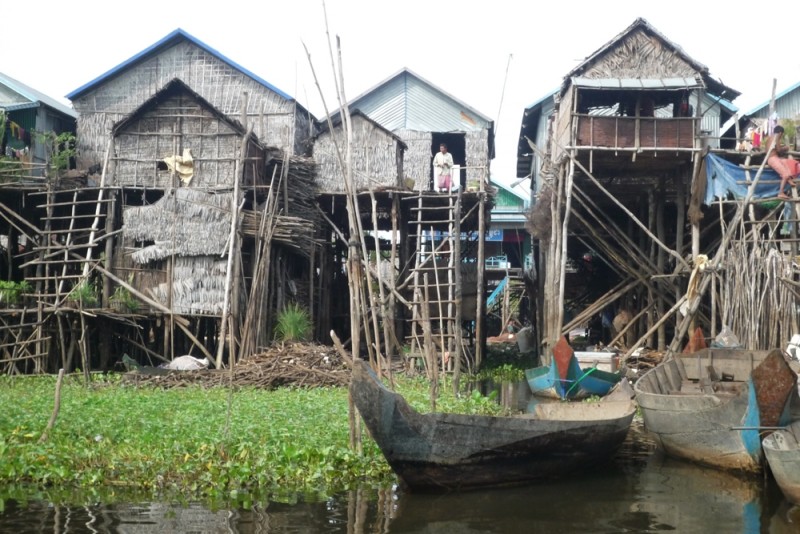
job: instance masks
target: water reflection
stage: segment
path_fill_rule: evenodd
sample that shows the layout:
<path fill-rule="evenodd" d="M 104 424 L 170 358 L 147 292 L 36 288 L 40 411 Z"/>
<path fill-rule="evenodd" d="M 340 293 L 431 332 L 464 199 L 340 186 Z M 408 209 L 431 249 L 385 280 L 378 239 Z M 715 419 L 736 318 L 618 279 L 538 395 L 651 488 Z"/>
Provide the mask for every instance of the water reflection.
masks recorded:
<path fill-rule="evenodd" d="M 758 477 L 744 478 L 663 457 L 639 423 L 635 425 L 621 453 L 610 463 L 568 478 L 517 488 L 437 495 L 406 494 L 394 487 L 345 493 L 323 502 L 290 504 L 264 502 L 248 509 L 157 503 L 145 503 L 73 506 L 55 505 L 46 500 L 19 501 L 5 498 L 0 514 L 1 533 L 155 533 L 178 532 L 209 533 L 443 533 L 495 533 L 531 531 L 614 533 L 625 532 L 761 532 L 780 533 L 800 531 L 800 510 L 786 503 L 772 480 Z"/>

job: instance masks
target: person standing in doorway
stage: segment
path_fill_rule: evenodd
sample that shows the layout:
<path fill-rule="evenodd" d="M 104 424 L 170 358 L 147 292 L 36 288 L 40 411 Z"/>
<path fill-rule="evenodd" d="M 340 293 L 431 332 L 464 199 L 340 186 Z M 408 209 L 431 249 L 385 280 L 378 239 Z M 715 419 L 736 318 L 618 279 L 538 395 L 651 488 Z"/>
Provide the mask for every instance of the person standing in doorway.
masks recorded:
<path fill-rule="evenodd" d="M 452 184 L 451 170 L 454 164 L 452 156 L 448 151 L 446 144 L 442 143 L 439 148 L 441 149 L 434 157 L 433 163 L 437 179 L 437 187 L 439 192 L 450 192 Z"/>

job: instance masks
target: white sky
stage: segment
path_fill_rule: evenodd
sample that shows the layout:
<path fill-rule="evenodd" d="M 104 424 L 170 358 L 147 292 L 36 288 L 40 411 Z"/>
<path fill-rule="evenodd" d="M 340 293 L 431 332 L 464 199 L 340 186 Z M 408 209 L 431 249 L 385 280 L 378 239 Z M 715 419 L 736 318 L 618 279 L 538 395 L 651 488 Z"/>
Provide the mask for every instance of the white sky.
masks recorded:
<path fill-rule="evenodd" d="M 514 181 L 517 142 L 523 109 L 558 87 L 568 71 L 641 17 L 696 60 L 710 68 L 711 75 L 743 94 L 733 102 L 744 113 L 770 99 L 774 77 L 779 92 L 800 81 L 800 49 L 796 44 L 800 2 L 781 2 L 778 11 L 767 12 L 757 4 L 675 0 L 670 2 L 636 1 L 576 1 L 472 0 L 454 1 L 406 0 L 327 0 L 325 4 L 330 38 L 341 37 L 346 99 L 354 98 L 405 67 L 494 120 L 498 131 L 496 157 L 492 164 L 492 178 L 505 182 Z M 61 1 L 41 0 L 28 7 L 18 5 L 0 33 L 1 72 L 67 104 L 64 96 L 163 38 L 178 27 L 295 98 L 320 119 L 326 114 L 302 44 L 307 46 L 330 110 L 336 107 L 333 79 L 322 0 L 283 0 L 266 2 L 235 0 L 216 2 L 171 0 L 126 2 L 86 0 Z"/>

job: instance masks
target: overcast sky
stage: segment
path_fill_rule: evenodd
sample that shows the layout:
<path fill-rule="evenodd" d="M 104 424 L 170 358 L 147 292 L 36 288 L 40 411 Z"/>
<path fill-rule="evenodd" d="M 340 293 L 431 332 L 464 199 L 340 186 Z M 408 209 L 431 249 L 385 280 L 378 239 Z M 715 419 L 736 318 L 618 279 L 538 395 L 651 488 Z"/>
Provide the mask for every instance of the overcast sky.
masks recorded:
<path fill-rule="evenodd" d="M 505 182 L 514 181 L 517 138 L 524 108 L 556 89 L 566 73 L 641 17 L 711 71 L 711 75 L 743 94 L 733 102 L 744 113 L 769 99 L 774 78 L 779 92 L 800 81 L 800 51 L 797 34 L 800 2 L 780 2 L 779 12 L 767 12 L 758 5 L 697 1 L 570 1 L 468 0 L 458 1 L 312 0 L 189 2 L 173 0 L 128 2 L 75 0 L 68 2 L 41 1 L 5 10 L 0 46 L 4 52 L 0 71 L 66 104 L 64 96 L 180 28 L 295 98 L 320 119 L 326 114 L 302 43 L 307 46 L 330 110 L 336 106 L 327 32 L 341 39 L 346 98 L 350 100 L 406 67 L 495 121 L 497 132 L 496 158 L 492 163 L 492 177 Z"/>

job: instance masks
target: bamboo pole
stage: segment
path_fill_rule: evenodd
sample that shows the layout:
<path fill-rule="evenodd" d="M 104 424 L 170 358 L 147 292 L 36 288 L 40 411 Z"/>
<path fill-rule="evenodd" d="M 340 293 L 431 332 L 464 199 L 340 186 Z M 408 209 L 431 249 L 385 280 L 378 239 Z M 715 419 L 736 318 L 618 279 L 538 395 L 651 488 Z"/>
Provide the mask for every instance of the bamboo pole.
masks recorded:
<path fill-rule="evenodd" d="M 680 343 L 683 337 L 689 329 L 700 304 L 701 299 L 710 284 L 710 277 L 704 277 L 700 283 L 695 298 L 689 303 L 686 315 L 683 318 L 676 329 L 671 343 L 667 350 L 666 357 L 670 357 L 678 351 Z M 746 195 L 742 202 L 737 205 L 737 209 L 729 226 L 736 227 L 741 220 L 753 196 L 755 189 L 759 182 L 766 163 L 766 158 L 764 158 L 757 172 L 755 177 L 749 187 Z M 724 258 L 726 250 L 732 236 L 733 232 L 728 232 L 723 238 L 712 261 L 710 263 L 710 269 L 716 270 Z M 774 139 L 767 150 L 768 154 L 774 146 Z"/>
<path fill-rule="evenodd" d="M 429 292 L 428 273 L 423 273 L 423 295 L 421 299 L 423 305 L 421 306 L 423 334 L 425 347 L 424 352 L 426 356 L 427 370 L 430 383 L 429 396 L 431 411 L 435 413 L 436 407 L 436 402 L 438 395 L 438 365 L 433 346 L 433 342 L 431 322 L 429 314 Z"/>
<path fill-rule="evenodd" d="M 455 357 L 453 377 L 453 391 L 455 397 L 459 394 L 462 354 L 463 349 L 462 328 L 463 317 L 462 312 L 462 281 L 461 270 L 462 266 L 461 255 L 461 220 L 460 215 L 462 203 L 462 192 L 463 188 L 459 187 L 457 194 L 452 233 L 455 237 L 453 244 L 454 282 L 454 292 L 453 299 L 455 304 L 454 308 L 455 314 L 455 352 L 454 357 Z"/>
<path fill-rule="evenodd" d="M 83 276 L 86 277 L 89 271 L 89 263 L 92 258 L 92 253 L 94 246 L 96 232 L 97 232 L 102 209 L 102 204 L 104 200 L 105 185 L 107 170 L 111 149 L 114 137 L 109 137 L 104 160 L 99 188 L 97 201 L 95 209 L 95 215 L 90 234 L 87 246 L 86 261 L 83 270 Z"/>
<path fill-rule="evenodd" d="M 688 270 L 689 266 L 681 256 L 676 252 L 668 247 L 657 238 L 657 236 L 653 235 L 641 221 L 611 193 L 583 166 L 571 152 L 564 151 L 569 157 L 571 162 L 576 166 L 615 204 L 628 216 L 631 221 L 642 229 L 655 243 L 658 246 L 672 256 Z"/>
<path fill-rule="evenodd" d="M 235 173 L 233 194 L 231 198 L 231 221 L 227 254 L 226 275 L 223 299 L 223 306 L 215 365 L 217 369 L 221 368 L 226 339 L 228 323 L 231 312 L 231 288 L 233 273 L 233 262 L 238 250 L 238 232 L 239 214 L 244 203 L 244 198 L 240 199 L 240 183 L 243 179 L 244 173 L 244 159 L 252 131 L 252 126 L 250 126 L 242 139 L 240 150 L 239 159 Z M 229 346 L 229 365 L 233 366 L 234 340 L 234 334 L 232 331 Z"/>
<path fill-rule="evenodd" d="M 485 310 L 486 305 L 485 282 L 485 240 L 486 226 L 485 215 L 486 193 L 486 181 L 487 177 L 484 170 L 481 174 L 479 183 L 478 242 L 477 273 L 477 282 L 476 317 L 475 321 L 476 327 L 475 334 L 477 341 L 475 355 L 475 365 L 476 369 L 480 369 L 483 359 L 486 339 Z"/>

